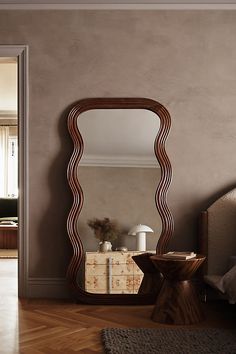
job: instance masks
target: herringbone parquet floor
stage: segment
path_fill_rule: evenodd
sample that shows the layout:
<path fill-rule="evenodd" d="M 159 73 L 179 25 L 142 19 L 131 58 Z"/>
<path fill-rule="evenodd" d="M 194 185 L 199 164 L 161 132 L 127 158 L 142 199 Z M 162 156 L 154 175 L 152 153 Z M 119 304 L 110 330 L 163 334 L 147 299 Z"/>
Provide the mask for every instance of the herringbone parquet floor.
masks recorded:
<path fill-rule="evenodd" d="M 1 282 L 0 295 L 0 354 L 69 354 L 82 353 L 86 354 L 99 353 L 103 353 L 100 332 L 102 328 L 109 327 L 160 327 L 157 323 L 153 322 L 150 318 L 153 306 L 96 306 L 76 304 L 64 301 L 36 300 L 30 300 L 18 301 L 16 293 L 16 260 L 0 260 L 0 278 Z M 235 316 L 232 311 L 232 307 L 224 306 L 214 304 L 205 308 L 207 315 L 207 320 L 202 323 L 191 327 L 207 327 L 212 326 L 227 327 L 231 327 L 235 325 Z"/>

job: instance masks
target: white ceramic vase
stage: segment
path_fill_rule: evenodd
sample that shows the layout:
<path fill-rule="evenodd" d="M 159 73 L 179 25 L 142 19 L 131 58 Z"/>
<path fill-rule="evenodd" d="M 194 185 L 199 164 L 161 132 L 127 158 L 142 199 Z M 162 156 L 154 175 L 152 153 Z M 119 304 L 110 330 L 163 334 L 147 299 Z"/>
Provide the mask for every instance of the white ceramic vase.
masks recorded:
<path fill-rule="evenodd" d="M 112 251 L 112 245 L 110 241 L 101 241 L 99 244 L 99 252 L 107 252 Z"/>

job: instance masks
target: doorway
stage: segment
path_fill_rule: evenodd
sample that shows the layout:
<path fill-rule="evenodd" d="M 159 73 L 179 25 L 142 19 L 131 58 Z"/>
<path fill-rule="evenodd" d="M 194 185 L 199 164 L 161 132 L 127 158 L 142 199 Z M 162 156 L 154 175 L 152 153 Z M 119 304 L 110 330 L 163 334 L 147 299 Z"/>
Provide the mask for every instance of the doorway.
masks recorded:
<path fill-rule="evenodd" d="M 15 258 L 15 265 L 18 266 L 18 297 L 27 297 L 28 263 L 28 158 L 28 50 L 27 46 L 0 45 L 0 91 L 1 95 L 0 104 L 0 163 L 1 167 L 0 184 L 0 202 L 6 203 L 0 210 L 0 233 L 5 228 L 5 234 L 1 241 L 1 234 L 0 237 L 0 249 L 9 250 L 9 255 L 5 254 L 5 260 L 17 256 L 19 261 Z M 8 220 L 1 220 L 1 210 L 5 209 L 3 217 Z"/>
<path fill-rule="evenodd" d="M 18 259 L 18 242 L 17 238 L 18 222 L 17 204 L 18 202 L 18 123 L 17 100 L 18 93 L 17 84 L 17 57 L 1 57 L 0 60 L 0 172 L 1 170 L 0 177 L 0 256 L 1 264 L 4 262 L 3 259 Z M 9 263 L 10 261 L 5 262 Z"/>

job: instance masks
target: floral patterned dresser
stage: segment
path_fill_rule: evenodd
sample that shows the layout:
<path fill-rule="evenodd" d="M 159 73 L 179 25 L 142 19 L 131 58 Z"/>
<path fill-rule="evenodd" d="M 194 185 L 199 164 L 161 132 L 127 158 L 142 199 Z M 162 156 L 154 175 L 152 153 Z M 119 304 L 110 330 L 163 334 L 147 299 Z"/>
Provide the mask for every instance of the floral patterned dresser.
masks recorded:
<path fill-rule="evenodd" d="M 143 253 L 137 251 L 121 252 L 115 251 L 113 252 L 102 253 L 96 252 L 86 252 L 85 259 L 85 290 L 92 293 L 112 293 L 116 294 L 120 293 L 133 294 L 137 293 L 143 277 L 143 273 L 135 263 L 131 257 Z"/>

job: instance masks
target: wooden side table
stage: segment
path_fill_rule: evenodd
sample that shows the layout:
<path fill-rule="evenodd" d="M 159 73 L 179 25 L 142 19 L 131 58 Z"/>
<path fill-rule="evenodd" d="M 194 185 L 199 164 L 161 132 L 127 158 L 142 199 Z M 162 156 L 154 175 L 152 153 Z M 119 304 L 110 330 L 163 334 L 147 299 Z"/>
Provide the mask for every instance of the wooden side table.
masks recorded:
<path fill-rule="evenodd" d="M 170 259 L 160 255 L 151 256 L 150 258 L 155 266 L 164 276 L 164 282 L 160 292 L 157 298 L 156 304 L 152 314 L 152 319 L 157 322 L 169 324 L 193 324 L 202 321 L 204 317 L 201 307 L 200 301 L 196 290 L 191 280 L 192 277 L 197 270 L 204 261 L 206 257 L 198 254 L 196 257 L 188 260 Z"/>
<path fill-rule="evenodd" d="M 153 294 L 157 296 L 161 288 L 163 281 L 163 276 L 153 263 L 150 258 L 151 256 L 155 255 L 154 253 L 146 252 L 145 253 L 133 256 L 132 258 L 144 274 L 141 285 L 140 285 L 139 289 L 138 294 Z"/>

